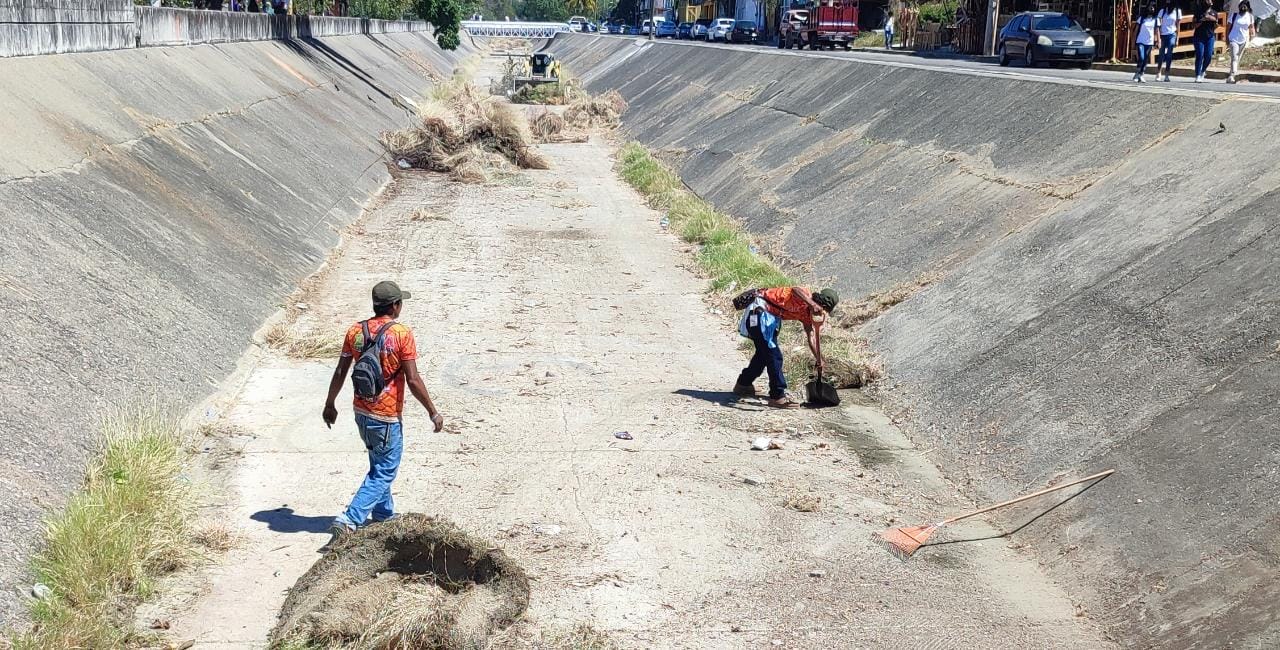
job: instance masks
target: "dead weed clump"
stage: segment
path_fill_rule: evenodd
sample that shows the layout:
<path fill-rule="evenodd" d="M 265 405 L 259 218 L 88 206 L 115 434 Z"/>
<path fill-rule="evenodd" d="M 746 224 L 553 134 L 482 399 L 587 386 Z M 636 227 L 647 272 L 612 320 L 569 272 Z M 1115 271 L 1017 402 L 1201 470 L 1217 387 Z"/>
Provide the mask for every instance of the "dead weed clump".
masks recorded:
<path fill-rule="evenodd" d="M 502 551 L 440 519 L 418 514 L 407 514 L 389 522 L 369 525 L 341 540 L 296 583 L 284 605 L 272 636 L 273 648 L 296 647 L 301 644 L 325 647 L 390 650 L 482 648 L 493 634 L 508 626 L 528 608 L 529 582 L 523 570 Z"/>
<path fill-rule="evenodd" d="M 841 308 L 836 324 L 848 328 L 854 328 L 874 319 L 894 306 L 903 302 L 921 290 L 938 281 L 941 277 L 940 273 L 933 272 L 924 274 L 912 281 L 900 283 L 884 291 L 874 293 L 848 308 Z"/>
<path fill-rule="evenodd" d="M 799 512 L 816 512 L 821 509 L 823 500 L 821 496 L 805 491 L 807 492 L 795 492 L 788 495 L 784 502 L 784 507 L 790 508 Z"/>
<path fill-rule="evenodd" d="M 338 355 L 341 350 L 343 343 L 342 338 L 311 333 L 307 334 L 299 334 L 294 332 L 291 325 L 286 322 L 278 322 L 270 327 L 263 336 L 263 340 L 270 348 L 282 351 L 289 357 L 297 359 L 313 359 L 334 357 Z"/>
<path fill-rule="evenodd" d="M 559 135 L 565 129 L 565 120 L 559 115 L 545 109 L 543 112 L 534 117 L 531 121 L 530 126 L 534 136 L 544 141 L 551 137 Z"/>
<path fill-rule="evenodd" d="M 611 90 L 603 94 L 594 96 L 587 96 L 573 101 L 565 111 L 564 118 L 568 125 L 578 129 L 597 128 L 616 128 L 620 123 L 621 117 L 628 107 L 626 102 L 616 90 Z"/>
<path fill-rule="evenodd" d="M 579 623 L 569 630 L 555 632 L 545 637 L 544 644 L 548 650 L 617 650 L 621 646 L 605 632 L 588 623 Z"/>
<path fill-rule="evenodd" d="M 532 138 L 523 119 L 508 107 L 481 97 L 469 86 L 456 84 L 423 100 L 418 106 L 420 124 L 406 129 L 384 132 L 379 139 L 392 156 L 414 168 L 450 174 L 456 180 L 467 182 L 485 182 L 488 178 L 487 169 L 513 166 L 523 169 L 549 169 L 549 162 L 531 146 Z"/>

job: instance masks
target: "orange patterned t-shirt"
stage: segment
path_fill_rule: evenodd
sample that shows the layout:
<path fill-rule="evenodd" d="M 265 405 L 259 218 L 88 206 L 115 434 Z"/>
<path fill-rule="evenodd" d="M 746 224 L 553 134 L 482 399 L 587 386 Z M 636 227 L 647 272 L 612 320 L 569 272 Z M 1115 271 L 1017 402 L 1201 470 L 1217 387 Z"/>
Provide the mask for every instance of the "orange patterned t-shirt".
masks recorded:
<path fill-rule="evenodd" d="M 398 422 L 402 414 L 405 391 L 405 376 L 400 370 L 402 362 L 417 359 L 416 345 L 411 329 L 398 322 L 390 326 L 384 335 L 381 363 L 387 386 L 375 400 L 365 400 L 356 395 L 353 407 L 355 411 L 381 421 Z M 356 358 L 364 346 L 362 322 L 357 322 L 349 328 L 346 334 L 341 354 L 342 358 Z M 368 327 L 371 337 L 376 336 L 379 329 L 391 319 L 385 315 L 368 320 Z"/>

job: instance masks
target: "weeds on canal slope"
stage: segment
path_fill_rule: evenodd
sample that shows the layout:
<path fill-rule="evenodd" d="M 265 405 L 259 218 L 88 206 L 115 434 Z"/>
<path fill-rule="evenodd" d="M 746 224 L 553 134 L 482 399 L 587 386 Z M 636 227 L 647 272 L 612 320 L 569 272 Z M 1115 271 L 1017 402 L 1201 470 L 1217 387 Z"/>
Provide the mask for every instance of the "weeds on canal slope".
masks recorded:
<path fill-rule="evenodd" d="M 183 438 L 176 421 L 153 408 L 111 418 L 102 427 L 98 447 L 87 469 L 81 490 L 70 497 L 64 510 L 47 521 L 44 547 L 32 560 L 36 580 L 49 591 L 31 605 L 32 628 L 12 637 L 11 642 L 17 650 L 40 650 L 52 648 L 119 648 L 134 639 L 132 613 L 135 605 L 152 594 L 156 577 L 184 566 L 195 557 L 191 524 L 193 512 L 189 485 L 184 476 Z"/>
<path fill-rule="evenodd" d="M 667 214 L 668 227 L 685 241 L 700 247 L 697 257 L 700 266 L 710 277 L 710 289 L 719 304 L 726 307 L 732 294 L 751 287 L 795 286 L 795 281 L 771 259 L 758 252 L 751 239 L 736 220 L 720 212 L 688 190 L 678 176 L 659 161 L 641 144 L 633 142 L 623 146 L 619 153 L 618 171 L 622 178 L 644 195 L 650 206 Z M 847 329 L 829 324 L 823 331 L 822 345 L 827 367 L 826 375 L 840 387 L 859 387 L 877 379 L 883 374 L 882 365 L 870 351 L 865 341 Z M 784 348 L 785 371 L 793 385 L 797 385 L 814 373 L 813 365 L 802 328 L 789 323 L 782 330 L 778 344 Z"/>

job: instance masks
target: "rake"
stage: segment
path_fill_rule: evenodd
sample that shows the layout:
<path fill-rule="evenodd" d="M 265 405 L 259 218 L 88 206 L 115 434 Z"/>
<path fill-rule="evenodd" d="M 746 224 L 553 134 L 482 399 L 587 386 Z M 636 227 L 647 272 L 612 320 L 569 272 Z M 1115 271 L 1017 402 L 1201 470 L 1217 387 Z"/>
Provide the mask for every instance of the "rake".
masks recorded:
<path fill-rule="evenodd" d="M 910 557 L 940 528 L 958 521 L 1029 500 L 1082 483 L 1101 479 L 1112 474 L 1115 470 L 1111 469 L 1096 474 L 1051 487 L 977 510 L 949 518 L 937 523 L 929 525 L 887 529 L 876 534 L 880 541 L 893 554 L 904 560 Z"/>

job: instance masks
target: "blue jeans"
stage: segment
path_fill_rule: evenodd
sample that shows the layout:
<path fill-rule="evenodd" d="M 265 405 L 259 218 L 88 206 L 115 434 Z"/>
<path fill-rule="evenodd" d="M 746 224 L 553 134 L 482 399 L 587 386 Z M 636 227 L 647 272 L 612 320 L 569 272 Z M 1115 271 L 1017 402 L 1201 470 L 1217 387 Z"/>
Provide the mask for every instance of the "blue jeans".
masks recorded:
<path fill-rule="evenodd" d="M 394 515 L 394 504 L 391 491 L 391 485 L 397 474 L 403 448 L 402 423 L 388 423 L 357 413 L 356 421 L 361 437 L 368 451 L 369 471 L 347 509 L 335 519 L 335 523 L 346 525 L 353 528 L 364 524 L 371 514 L 374 521 L 386 520 Z"/>
<path fill-rule="evenodd" d="M 1195 50 L 1195 72 L 1197 76 L 1204 75 L 1213 59 L 1215 44 L 1215 37 L 1211 36 L 1206 39 L 1202 39 L 1198 38 L 1193 41 Z"/>
<path fill-rule="evenodd" d="M 889 30 L 884 30 L 885 48 L 887 49 L 891 49 L 893 40 L 893 32 Z"/>
<path fill-rule="evenodd" d="M 1136 65 L 1136 75 L 1143 75 L 1149 59 L 1152 46 L 1148 44 L 1136 43 L 1136 54 L 1137 58 Z"/>
<path fill-rule="evenodd" d="M 769 398 L 778 400 L 784 396 L 787 385 L 783 370 L 783 357 L 780 349 L 777 344 L 777 338 L 781 328 L 780 325 L 773 333 L 772 347 L 758 324 L 753 326 L 749 325 L 747 331 L 755 347 L 755 351 L 748 365 L 741 373 L 737 381 L 738 385 L 750 385 L 767 370 L 769 379 Z"/>
<path fill-rule="evenodd" d="M 1157 61 L 1157 74 L 1161 66 L 1165 67 L 1167 73 L 1171 70 L 1171 66 L 1173 58 L 1173 51 L 1177 41 L 1177 34 L 1165 35 L 1162 34 L 1160 38 L 1160 46 Z"/>

